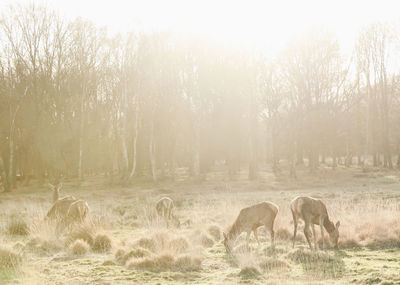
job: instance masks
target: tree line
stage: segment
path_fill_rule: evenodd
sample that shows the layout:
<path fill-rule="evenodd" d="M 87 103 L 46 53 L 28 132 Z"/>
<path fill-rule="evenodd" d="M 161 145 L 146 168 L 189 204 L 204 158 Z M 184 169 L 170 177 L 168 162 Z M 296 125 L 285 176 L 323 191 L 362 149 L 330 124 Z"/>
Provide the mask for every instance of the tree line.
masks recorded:
<path fill-rule="evenodd" d="M 236 176 L 240 169 L 247 168 L 249 179 L 257 179 L 260 164 L 268 163 L 276 174 L 284 161 L 290 165 L 290 175 L 296 178 L 296 165 L 303 164 L 314 172 L 322 162 L 334 168 L 340 161 L 347 166 L 356 163 L 363 167 L 400 167 L 400 101 L 398 68 L 395 64 L 400 34 L 388 23 L 372 23 L 359 32 L 351 56 L 344 56 L 334 35 L 328 31 L 315 29 L 295 37 L 274 59 L 257 52 L 249 53 L 215 42 L 207 42 L 195 37 L 182 38 L 168 32 L 138 33 L 110 36 L 106 30 L 82 19 L 67 21 L 44 6 L 12 6 L 2 14 L 0 22 L 0 174 L 3 187 L 7 192 L 16 187 L 17 178 L 29 183 L 31 177 L 40 180 L 74 177 L 81 181 L 88 175 L 106 175 L 117 181 L 131 183 L 141 177 L 148 177 L 155 181 L 167 178 L 173 179 L 179 169 L 186 169 L 190 177 L 202 179 L 217 164 L 225 165 L 230 179 Z"/>

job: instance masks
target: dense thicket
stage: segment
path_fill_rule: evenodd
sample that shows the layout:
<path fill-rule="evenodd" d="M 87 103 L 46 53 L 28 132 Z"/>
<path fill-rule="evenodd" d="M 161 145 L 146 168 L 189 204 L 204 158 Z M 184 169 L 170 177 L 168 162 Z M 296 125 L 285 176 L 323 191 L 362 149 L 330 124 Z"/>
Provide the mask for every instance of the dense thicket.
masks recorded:
<path fill-rule="evenodd" d="M 241 52 L 223 45 L 192 38 L 179 38 L 170 33 L 132 34 L 110 37 L 105 30 L 81 19 L 69 23 L 45 8 L 32 5 L 11 8 L 3 13 L 0 25 L 0 171 L 2 184 L 7 191 L 16 186 L 16 176 L 28 182 L 30 177 L 56 179 L 61 176 L 84 179 L 85 175 L 107 175 L 119 181 L 132 182 L 138 177 L 148 176 L 155 180 L 167 177 L 173 178 L 178 169 L 186 168 L 192 177 L 202 178 L 216 164 L 225 164 L 229 176 L 234 177 L 242 167 L 248 167 L 250 180 L 256 178 L 259 171 L 258 164 L 268 162 L 276 172 L 283 160 L 289 162 L 292 176 L 296 176 L 296 164 L 306 164 L 312 172 L 322 163 L 335 167 L 339 159 L 345 158 L 344 164 L 355 163 L 392 168 L 400 165 L 396 155 L 400 152 L 400 104 L 398 68 L 393 65 L 396 53 L 396 32 L 386 24 L 372 24 L 360 32 L 351 58 L 343 57 L 335 37 L 325 31 L 313 30 L 296 38 L 274 59 L 266 58 L 260 54 Z"/>

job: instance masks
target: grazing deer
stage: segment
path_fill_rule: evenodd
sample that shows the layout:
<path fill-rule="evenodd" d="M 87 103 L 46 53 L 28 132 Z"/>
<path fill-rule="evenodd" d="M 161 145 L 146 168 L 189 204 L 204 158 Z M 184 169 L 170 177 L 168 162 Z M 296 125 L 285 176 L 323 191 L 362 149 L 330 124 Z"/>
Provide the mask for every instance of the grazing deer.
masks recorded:
<path fill-rule="evenodd" d="M 247 233 L 246 241 L 248 247 L 251 232 L 253 231 L 255 237 L 259 245 L 260 244 L 257 233 L 257 229 L 261 226 L 265 226 L 265 229 L 269 231 L 271 236 L 271 244 L 274 245 L 274 232 L 273 227 L 275 219 L 279 209 L 278 206 L 273 203 L 269 202 L 263 202 L 258 204 L 242 209 L 233 225 L 231 227 L 228 233 L 224 233 L 224 245 L 227 252 L 230 253 L 233 247 L 233 245 L 237 237 L 243 232 Z"/>
<path fill-rule="evenodd" d="M 325 228 L 328 233 L 330 237 L 331 242 L 334 244 L 334 248 L 337 249 L 338 247 L 339 232 L 338 229 L 340 225 L 340 220 L 335 225 L 330 221 L 326 206 L 321 200 L 309 197 L 296 197 L 291 203 L 290 207 L 293 217 L 294 227 L 293 246 L 294 248 L 297 230 L 298 222 L 300 218 L 304 220 L 305 224 L 304 229 L 304 233 L 310 248 L 312 251 L 312 246 L 310 240 L 310 224 L 312 228 L 315 248 L 316 250 L 318 247 L 316 238 L 314 225 L 319 225 L 321 230 L 321 235 L 323 243 L 323 249 L 325 248 L 325 244 L 323 228 Z"/>
<path fill-rule="evenodd" d="M 157 213 L 160 217 L 164 217 L 168 226 L 168 221 L 172 221 L 176 227 L 180 227 L 180 223 L 179 221 L 173 214 L 174 204 L 172 199 L 168 197 L 164 197 L 160 199 L 159 199 L 157 203 L 156 204 L 156 209 Z"/>

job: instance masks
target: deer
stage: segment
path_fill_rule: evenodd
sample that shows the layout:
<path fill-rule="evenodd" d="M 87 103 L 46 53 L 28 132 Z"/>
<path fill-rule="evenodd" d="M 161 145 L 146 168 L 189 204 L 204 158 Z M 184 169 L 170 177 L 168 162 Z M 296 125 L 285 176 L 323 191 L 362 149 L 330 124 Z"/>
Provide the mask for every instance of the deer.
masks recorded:
<path fill-rule="evenodd" d="M 64 216 L 64 221 L 65 225 L 69 225 L 75 222 L 79 223 L 83 223 L 86 217 L 89 212 L 89 207 L 87 202 L 83 200 L 77 200 L 70 204 L 70 205 L 67 212 L 65 218 Z"/>
<path fill-rule="evenodd" d="M 247 233 L 246 239 L 247 247 L 249 246 L 249 240 L 252 231 L 259 246 L 260 244 L 258 237 L 257 230 L 260 226 L 265 226 L 265 230 L 270 232 L 271 238 L 271 245 L 274 246 L 274 229 L 273 231 L 274 222 L 280 208 L 275 204 L 271 202 L 265 201 L 242 209 L 239 214 L 236 220 L 227 233 L 223 232 L 224 240 L 224 245 L 227 253 L 231 253 L 232 249 L 237 238 L 243 231 Z"/>
<path fill-rule="evenodd" d="M 314 225 L 318 225 L 320 226 L 322 242 L 323 242 L 323 249 L 325 249 L 325 243 L 323 227 L 327 231 L 330 237 L 331 243 L 333 243 L 335 249 L 338 249 L 339 230 L 340 222 L 341 221 L 337 221 L 335 225 L 330 219 L 325 205 L 320 199 L 316 199 L 311 197 L 297 197 L 290 203 L 290 208 L 292 213 L 294 225 L 293 246 L 294 249 L 297 230 L 298 222 L 301 218 L 305 223 L 304 230 L 304 234 L 307 240 L 309 246 L 312 251 L 313 249 L 310 240 L 310 224 L 312 229 L 315 249 L 318 249 Z"/>
<path fill-rule="evenodd" d="M 172 199 L 168 197 L 161 197 L 156 204 L 156 210 L 158 215 L 166 220 L 168 226 L 168 221 L 172 220 L 172 221 L 176 227 L 180 227 L 180 223 L 178 219 L 173 215 L 174 204 Z"/>
<path fill-rule="evenodd" d="M 49 187 L 53 190 L 53 204 L 46 216 L 46 218 L 53 219 L 59 219 L 59 218 L 63 219 L 66 215 L 69 208 L 71 204 L 77 200 L 75 197 L 68 195 L 60 199 L 59 197 L 59 193 L 62 187 L 62 183 L 58 183 L 54 185 L 49 183 Z"/>

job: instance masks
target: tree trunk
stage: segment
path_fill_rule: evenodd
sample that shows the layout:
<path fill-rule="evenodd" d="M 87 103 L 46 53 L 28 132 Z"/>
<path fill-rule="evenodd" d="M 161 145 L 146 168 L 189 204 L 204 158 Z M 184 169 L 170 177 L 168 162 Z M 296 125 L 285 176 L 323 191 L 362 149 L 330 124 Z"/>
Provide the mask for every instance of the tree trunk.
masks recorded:
<path fill-rule="evenodd" d="M 138 111 L 139 111 L 138 107 L 136 107 L 135 122 L 135 126 L 133 142 L 133 154 L 132 167 L 130 175 L 130 179 L 132 179 L 134 176 L 136 172 L 137 160 L 137 141 L 138 137 L 139 119 L 139 115 Z"/>
<path fill-rule="evenodd" d="M 84 127 L 84 94 L 82 94 L 81 103 L 80 125 L 79 134 L 79 148 L 78 167 L 78 180 L 81 181 L 82 181 L 84 177 L 83 172 L 83 147 Z"/>
<path fill-rule="evenodd" d="M 8 180 L 5 168 L 4 162 L 2 156 L 0 156 L 0 175 L 1 179 L 4 189 L 5 192 L 9 192 L 12 190 L 9 187 Z"/>
<path fill-rule="evenodd" d="M 150 131 L 149 148 L 149 152 L 151 167 L 152 177 L 154 182 L 157 181 L 156 166 L 155 150 L 154 133 L 154 121 L 151 122 Z"/>
<path fill-rule="evenodd" d="M 199 120 L 196 120 L 194 144 L 194 148 L 193 167 L 193 173 L 194 177 L 199 177 L 200 175 L 200 122 L 197 121 Z"/>

